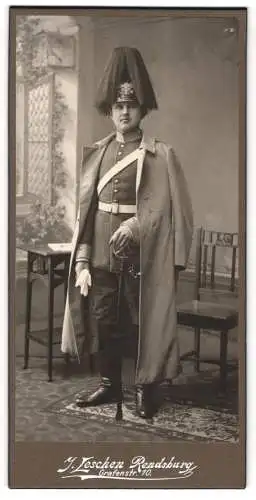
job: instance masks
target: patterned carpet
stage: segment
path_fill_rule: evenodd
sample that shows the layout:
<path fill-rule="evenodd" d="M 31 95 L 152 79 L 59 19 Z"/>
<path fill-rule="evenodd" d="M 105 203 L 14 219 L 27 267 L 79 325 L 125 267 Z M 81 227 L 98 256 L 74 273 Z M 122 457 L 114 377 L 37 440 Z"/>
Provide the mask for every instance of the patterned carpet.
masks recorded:
<path fill-rule="evenodd" d="M 228 379 L 227 393 L 224 398 L 218 391 L 218 370 L 209 365 L 202 365 L 200 374 L 195 374 L 190 363 L 183 363 L 183 371 L 172 386 L 163 388 L 162 393 L 164 403 L 153 424 L 138 420 L 134 413 L 133 383 L 134 379 L 134 361 L 126 359 L 123 374 L 125 391 L 124 420 L 118 424 L 115 420 L 115 405 L 105 405 L 96 409 L 78 410 L 74 405 L 76 394 L 81 394 L 95 387 L 98 382 L 98 376 L 90 376 L 82 366 L 72 362 L 70 376 L 65 373 L 63 359 L 54 359 L 54 379 L 50 384 L 47 380 L 47 366 L 45 358 L 31 358 L 28 370 L 23 370 L 23 358 L 16 358 L 15 405 L 15 441 L 85 442 L 163 442 L 167 440 L 190 441 L 219 441 L 236 442 L 238 438 L 238 388 L 237 371 L 230 372 Z"/>
<path fill-rule="evenodd" d="M 186 376 L 186 381 L 181 378 L 172 386 L 163 385 L 160 390 L 161 407 L 152 421 L 145 421 L 135 415 L 134 392 L 132 386 L 124 388 L 123 421 L 115 422 L 116 404 L 111 404 L 83 409 L 77 408 L 74 402 L 77 396 L 95 390 L 98 382 L 97 377 L 88 377 L 86 381 L 86 392 L 81 390 L 67 396 L 47 406 L 43 411 L 60 415 L 77 417 L 83 420 L 85 424 L 89 421 L 101 422 L 107 427 L 119 426 L 124 432 L 129 429 L 140 430 L 147 434 L 150 440 L 150 435 L 167 440 L 178 440 L 212 442 L 227 442 L 234 443 L 239 441 L 239 422 L 237 412 L 237 382 L 234 374 L 229 375 L 227 396 L 223 397 L 218 392 L 218 372 L 207 371 L 191 376 Z"/>
<path fill-rule="evenodd" d="M 212 366 L 202 365 L 200 375 L 193 373 L 193 367 L 189 362 L 183 363 L 183 372 L 168 391 L 170 401 L 165 403 L 165 408 L 171 408 L 173 427 L 169 426 L 168 431 L 155 423 L 150 427 L 145 423 L 134 421 L 134 405 L 131 388 L 134 381 L 134 361 L 126 358 L 123 372 L 124 384 L 127 389 L 125 393 L 125 422 L 118 424 L 113 420 L 114 407 L 101 409 L 108 413 L 108 417 L 102 414 L 102 418 L 78 412 L 73 409 L 74 395 L 89 389 L 89 383 L 94 387 L 99 377 L 91 379 L 86 372 L 86 368 L 73 360 L 68 377 L 65 372 L 63 358 L 58 344 L 53 349 L 53 382 L 49 383 L 47 379 L 47 354 L 44 346 L 31 342 L 30 349 L 29 369 L 23 370 L 24 333 L 25 329 L 24 325 L 26 308 L 24 291 L 27 278 L 23 275 L 17 278 L 16 286 L 15 385 L 12 392 L 15 397 L 15 408 L 12 414 L 15 425 L 15 441 L 76 442 L 115 442 L 143 442 L 152 443 L 178 439 L 183 442 L 191 439 L 203 440 L 211 421 L 211 439 L 237 439 L 238 431 L 238 389 L 237 372 L 233 372 L 229 379 L 226 398 L 220 397 L 217 386 L 218 368 L 214 374 Z M 46 317 L 47 311 L 47 290 L 41 280 L 36 280 L 34 284 L 32 307 L 32 329 L 43 330 L 47 327 Z M 218 358 L 219 354 L 219 335 L 203 334 L 201 341 L 202 356 Z M 63 315 L 63 286 L 56 288 L 54 301 L 55 309 L 54 326 L 61 326 Z M 190 331 L 179 327 L 180 354 L 193 349 L 193 336 Z M 178 303 L 190 300 L 193 295 L 193 280 L 181 280 L 178 296 Z M 230 340 L 228 346 L 228 358 L 232 361 L 237 359 L 238 353 L 237 339 L 239 335 L 237 329 L 230 333 Z M 204 427 L 204 436 L 202 429 L 185 432 L 193 424 L 195 428 Z"/>

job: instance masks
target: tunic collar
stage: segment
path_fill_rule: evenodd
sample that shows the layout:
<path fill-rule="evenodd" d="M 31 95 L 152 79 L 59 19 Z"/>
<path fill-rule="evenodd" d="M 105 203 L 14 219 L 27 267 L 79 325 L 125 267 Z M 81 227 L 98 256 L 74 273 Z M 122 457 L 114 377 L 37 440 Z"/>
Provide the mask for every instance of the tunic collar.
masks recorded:
<path fill-rule="evenodd" d="M 156 149 L 155 145 L 156 141 L 156 139 L 149 136 L 143 132 L 142 133 L 142 137 L 141 142 L 139 148 L 143 148 L 153 154 L 155 154 Z M 96 142 L 92 148 L 93 149 L 101 148 L 105 146 L 116 136 L 115 132 L 110 133 L 108 136 L 97 142 Z"/>
<path fill-rule="evenodd" d="M 142 133 L 141 129 L 137 129 L 132 131 L 127 133 L 128 134 L 123 134 L 117 131 L 116 134 L 116 140 L 117 142 L 125 144 L 125 143 L 134 142 L 142 139 Z"/>

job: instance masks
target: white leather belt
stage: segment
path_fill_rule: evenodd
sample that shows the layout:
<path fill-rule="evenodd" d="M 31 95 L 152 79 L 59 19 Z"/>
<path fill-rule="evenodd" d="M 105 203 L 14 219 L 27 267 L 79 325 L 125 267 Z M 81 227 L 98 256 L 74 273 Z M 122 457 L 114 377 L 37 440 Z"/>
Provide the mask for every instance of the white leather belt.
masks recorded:
<path fill-rule="evenodd" d="M 118 202 L 110 203 L 101 202 L 99 201 L 98 205 L 98 209 L 108 213 L 117 214 L 121 213 L 122 214 L 135 214 L 136 212 L 136 205 L 127 205 L 119 204 Z"/>

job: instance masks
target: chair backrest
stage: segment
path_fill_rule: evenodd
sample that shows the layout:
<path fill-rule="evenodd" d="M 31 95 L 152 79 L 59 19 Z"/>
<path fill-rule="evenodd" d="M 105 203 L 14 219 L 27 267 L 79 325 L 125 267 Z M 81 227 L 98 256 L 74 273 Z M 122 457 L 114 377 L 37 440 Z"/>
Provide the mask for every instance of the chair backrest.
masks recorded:
<path fill-rule="evenodd" d="M 207 230 L 201 227 L 196 230 L 196 264 L 195 299 L 199 300 L 202 291 L 208 291 L 212 292 L 225 293 L 230 292 L 233 296 L 237 295 L 238 280 L 237 271 L 238 243 L 238 233 L 228 233 L 211 230 Z"/>

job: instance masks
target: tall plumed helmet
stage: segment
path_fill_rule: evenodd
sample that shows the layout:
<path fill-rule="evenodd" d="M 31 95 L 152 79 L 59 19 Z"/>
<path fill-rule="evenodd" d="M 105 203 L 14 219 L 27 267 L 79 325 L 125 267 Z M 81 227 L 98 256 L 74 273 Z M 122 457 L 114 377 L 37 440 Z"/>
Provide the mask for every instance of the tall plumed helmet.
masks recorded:
<path fill-rule="evenodd" d="M 112 106 L 120 97 L 120 91 L 122 95 L 128 89 L 127 84 L 130 83 L 130 88 L 134 90 L 135 96 L 138 103 L 142 107 L 143 116 L 153 109 L 157 109 L 157 104 L 156 97 L 150 79 L 149 75 L 142 57 L 140 53 L 136 48 L 124 47 L 119 47 L 114 49 L 106 66 L 96 94 L 96 106 L 99 112 L 106 115 L 110 114 Z M 126 84 L 125 88 L 123 84 Z"/>

